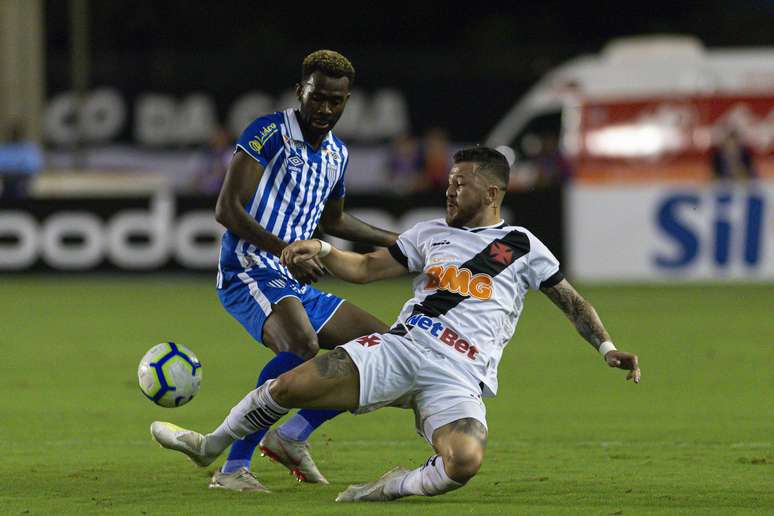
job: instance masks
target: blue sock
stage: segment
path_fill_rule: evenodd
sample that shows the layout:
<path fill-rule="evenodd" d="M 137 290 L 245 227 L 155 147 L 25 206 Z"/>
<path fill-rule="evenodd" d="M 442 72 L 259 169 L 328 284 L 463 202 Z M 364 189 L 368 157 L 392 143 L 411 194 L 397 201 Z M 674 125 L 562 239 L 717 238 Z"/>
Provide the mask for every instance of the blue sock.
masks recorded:
<path fill-rule="evenodd" d="M 232 445 L 228 457 L 221 470 L 223 473 L 231 473 L 238 470 L 243 467 L 249 468 L 253 454 L 259 443 L 266 431 L 265 429 L 246 436 L 243 440 L 235 441 Z M 294 368 L 304 362 L 302 358 L 290 352 L 280 352 L 265 365 L 260 374 L 256 387 L 259 387 L 269 379 L 273 379 L 286 372 Z"/>
<path fill-rule="evenodd" d="M 339 410 L 325 410 L 321 409 L 315 410 L 307 409 L 303 409 L 289 419 L 278 428 L 278 432 L 287 439 L 302 441 L 306 441 L 312 432 L 326 421 L 331 419 L 343 412 Z"/>

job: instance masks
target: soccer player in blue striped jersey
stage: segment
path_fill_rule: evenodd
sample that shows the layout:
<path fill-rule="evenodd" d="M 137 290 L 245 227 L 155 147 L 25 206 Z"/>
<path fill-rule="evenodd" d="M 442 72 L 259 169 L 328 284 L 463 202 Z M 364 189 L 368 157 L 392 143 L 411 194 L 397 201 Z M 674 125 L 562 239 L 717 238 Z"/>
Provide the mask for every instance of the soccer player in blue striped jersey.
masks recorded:
<path fill-rule="evenodd" d="M 226 229 L 222 241 L 217 280 L 218 295 L 225 309 L 241 323 L 251 336 L 277 354 L 264 368 L 259 377 L 258 386 L 315 356 L 320 348 L 331 349 L 361 335 L 388 331 L 384 323 L 351 303 L 310 286 L 324 272 L 319 262 L 306 262 L 288 269 L 279 262 L 282 250 L 293 241 L 311 238 L 318 225 L 328 234 L 349 240 L 380 246 L 390 246 L 396 240 L 397 234 L 373 227 L 344 212 L 345 174 L 349 161 L 348 148 L 331 132 L 347 104 L 355 75 L 350 61 L 336 51 L 320 50 L 308 55 L 303 62 L 301 82 L 296 85 L 300 107 L 260 117 L 250 124 L 241 135 L 217 202 L 216 218 Z M 213 475 L 210 487 L 247 491 L 266 490 L 250 472 L 251 457 L 259 443 L 264 454 L 288 467 L 300 481 L 327 483 L 307 452 L 307 438 L 315 428 L 340 412 L 302 410 L 275 431 L 257 433 L 235 443 L 224 466 Z"/>

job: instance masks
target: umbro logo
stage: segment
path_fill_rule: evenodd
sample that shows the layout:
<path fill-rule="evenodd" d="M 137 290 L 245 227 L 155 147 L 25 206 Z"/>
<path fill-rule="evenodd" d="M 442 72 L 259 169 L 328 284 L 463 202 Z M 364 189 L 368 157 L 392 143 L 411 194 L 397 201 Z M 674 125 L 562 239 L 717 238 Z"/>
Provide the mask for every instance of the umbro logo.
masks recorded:
<path fill-rule="evenodd" d="M 451 244 L 451 242 L 447 240 L 444 240 L 440 241 L 432 243 L 430 247 L 434 247 L 438 246 L 449 245 Z"/>
<path fill-rule="evenodd" d="M 302 166 L 304 162 L 300 157 L 296 156 L 292 156 L 287 160 L 289 164 L 295 167 L 300 167 Z"/>

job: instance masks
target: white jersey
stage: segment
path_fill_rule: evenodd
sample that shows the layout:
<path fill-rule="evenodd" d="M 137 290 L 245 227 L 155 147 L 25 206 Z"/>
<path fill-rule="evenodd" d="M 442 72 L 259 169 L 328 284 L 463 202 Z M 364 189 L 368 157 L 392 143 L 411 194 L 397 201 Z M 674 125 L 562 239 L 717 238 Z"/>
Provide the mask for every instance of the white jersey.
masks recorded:
<path fill-rule="evenodd" d="M 494 396 L 497 391 L 497 368 L 504 348 L 514 333 L 527 291 L 554 285 L 563 279 L 558 261 L 542 242 L 524 227 L 508 226 L 503 222 L 496 225 L 478 228 L 457 228 L 448 226 L 442 218 L 420 223 L 402 234 L 389 250 L 393 257 L 413 272 L 419 272 L 413 283 L 414 296 L 403 306 L 394 330 L 399 332 L 408 329 L 409 338 L 419 339 L 453 359 L 482 383 L 484 396 Z"/>

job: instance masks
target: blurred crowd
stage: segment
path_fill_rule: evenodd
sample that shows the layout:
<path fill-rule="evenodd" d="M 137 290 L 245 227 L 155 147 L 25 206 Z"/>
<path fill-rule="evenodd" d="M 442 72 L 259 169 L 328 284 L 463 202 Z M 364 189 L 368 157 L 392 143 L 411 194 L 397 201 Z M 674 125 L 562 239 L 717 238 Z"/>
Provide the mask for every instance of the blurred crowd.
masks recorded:
<path fill-rule="evenodd" d="M 390 190 L 395 195 L 427 191 L 437 191 L 444 188 L 448 181 L 448 172 L 451 166 L 451 157 L 455 149 L 444 129 L 436 127 L 426 132 L 421 139 L 407 134 L 393 140 L 389 168 Z M 504 153 L 512 165 L 510 181 L 508 187 L 509 191 L 521 191 L 552 187 L 562 184 L 571 178 L 571 169 L 569 163 L 562 154 L 557 136 L 549 134 L 528 134 L 522 140 L 522 151 L 518 157 L 509 149 L 504 149 Z"/>
<path fill-rule="evenodd" d="M 447 131 L 440 127 L 432 127 L 420 137 L 410 134 L 401 135 L 389 143 L 383 167 L 388 192 L 395 196 L 426 192 L 437 192 L 446 188 L 452 155 L 460 145 L 451 142 Z M 522 135 L 512 148 L 500 148 L 512 164 L 508 191 L 524 191 L 561 186 L 572 180 L 573 172 L 570 160 L 563 154 L 558 134 L 540 131 Z M 25 137 L 25 128 L 21 123 L 13 121 L 0 130 L 0 200 L 25 198 L 30 193 L 30 185 L 43 166 L 44 158 L 41 146 Z M 220 190 L 233 154 L 235 138 L 224 126 L 218 126 L 211 134 L 206 145 L 199 149 L 192 164 L 194 172 L 186 182 L 185 191 L 214 197 Z M 721 180 L 746 180 L 758 177 L 754 152 L 741 131 L 730 126 L 715 134 L 715 142 L 709 152 L 709 164 L 714 178 Z"/>
<path fill-rule="evenodd" d="M 28 196 L 31 179 L 43 168 L 43 152 L 38 144 L 26 138 L 24 125 L 17 121 L 11 121 L 0 134 L 0 200 L 22 199 Z"/>
<path fill-rule="evenodd" d="M 758 176 L 754 161 L 752 148 L 744 140 L 740 131 L 733 127 L 728 127 L 724 131 L 715 146 L 711 149 L 710 156 L 713 174 L 716 179 L 727 180 L 742 180 L 755 178 Z"/>

